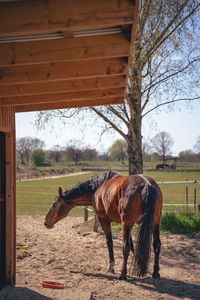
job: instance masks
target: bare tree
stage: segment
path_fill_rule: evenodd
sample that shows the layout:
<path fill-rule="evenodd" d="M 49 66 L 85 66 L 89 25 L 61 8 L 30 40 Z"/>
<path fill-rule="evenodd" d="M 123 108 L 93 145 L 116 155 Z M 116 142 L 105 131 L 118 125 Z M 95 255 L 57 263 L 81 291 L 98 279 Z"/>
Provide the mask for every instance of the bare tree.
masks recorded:
<path fill-rule="evenodd" d="M 168 0 L 164 1 L 156 0 L 139 0 L 139 18 L 133 46 L 133 52 L 128 83 L 127 97 L 122 105 L 113 105 L 101 107 L 92 107 L 87 109 L 92 111 L 105 122 L 105 126 L 104 131 L 110 129 L 114 129 L 124 138 L 127 143 L 127 148 L 129 163 L 129 174 L 142 173 L 143 169 L 142 148 L 142 138 L 141 131 L 143 118 L 152 111 L 163 107 L 163 105 L 173 107 L 177 103 L 185 101 L 196 101 L 200 99 L 199 84 L 199 62 L 200 64 L 199 49 L 200 42 L 199 33 L 199 19 L 200 5 L 199 1 L 193 0 Z M 41 111 L 37 118 L 38 124 L 44 124 L 44 120 L 50 120 L 52 116 L 57 116 L 67 118 L 79 113 L 81 109 L 45 113 Z"/>
<path fill-rule="evenodd" d="M 62 152 L 63 148 L 59 145 L 54 145 L 49 152 L 48 156 L 50 160 L 51 158 L 53 161 L 58 162 L 60 161 L 62 156 Z"/>
<path fill-rule="evenodd" d="M 200 135 L 199 135 L 196 142 L 194 146 L 194 148 L 199 154 L 200 152 Z"/>
<path fill-rule="evenodd" d="M 159 133 L 158 133 L 151 141 L 153 149 L 162 157 L 163 164 L 165 163 L 166 157 L 166 156 L 171 154 L 171 149 L 174 143 L 174 142 L 170 134 L 164 131 Z"/>
<path fill-rule="evenodd" d="M 26 163 L 30 162 L 29 161 L 30 152 L 34 149 L 39 148 L 45 147 L 43 146 L 45 145 L 44 141 L 41 140 L 37 138 L 28 137 L 24 137 L 22 138 L 18 138 L 16 141 L 16 150 L 18 154 L 19 154 L 21 159 L 21 163 L 24 164 L 25 162 L 24 160 L 26 159 Z"/>

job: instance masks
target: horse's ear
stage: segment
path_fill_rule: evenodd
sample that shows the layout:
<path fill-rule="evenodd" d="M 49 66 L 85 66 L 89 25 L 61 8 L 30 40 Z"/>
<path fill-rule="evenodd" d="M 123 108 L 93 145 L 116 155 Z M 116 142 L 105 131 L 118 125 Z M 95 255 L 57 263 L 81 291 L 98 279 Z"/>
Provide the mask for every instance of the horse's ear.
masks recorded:
<path fill-rule="evenodd" d="M 59 197 L 62 197 L 62 188 L 60 186 L 58 190 Z"/>

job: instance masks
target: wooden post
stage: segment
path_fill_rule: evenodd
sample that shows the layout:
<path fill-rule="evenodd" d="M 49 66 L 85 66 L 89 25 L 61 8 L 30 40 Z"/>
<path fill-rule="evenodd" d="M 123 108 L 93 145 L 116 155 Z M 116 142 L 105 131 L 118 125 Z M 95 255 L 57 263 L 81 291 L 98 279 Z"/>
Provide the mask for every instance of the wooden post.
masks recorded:
<path fill-rule="evenodd" d="M 194 185 L 194 209 L 196 212 L 196 186 L 197 182 L 195 178 Z"/>
<path fill-rule="evenodd" d="M 0 133 L 0 287 L 4 285 L 5 281 L 5 273 L 6 267 L 5 263 L 6 251 L 5 243 L 6 237 L 5 239 L 6 233 L 5 227 L 6 217 L 6 185 L 5 168 L 6 164 L 5 163 L 5 133 L 1 132 Z"/>
<path fill-rule="evenodd" d="M 87 222 L 88 220 L 88 211 L 87 207 L 84 207 L 84 222 Z"/>
<path fill-rule="evenodd" d="M 98 231 L 98 227 L 99 223 L 98 217 L 95 213 L 94 227 L 93 231 L 96 232 Z"/>
<path fill-rule="evenodd" d="M 186 207 L 188 213 L 188 184 L 187 183 L 188 179 L 186 179 Z"/>
<path fill-rule="evenodd" d="M 16 145 L 15 132 L 15 113 L 14 108 L 10 107 L 6 108 L 2 108 L 0 105 L 0 130 L 1 134 L 0 151 L 1 155 L 0 156 L 0 178 L 1 194 L 0 192 L 1 204 L 0 212 L 2 219 L 1 217 L 0 242 L 1 240 L 0 249 L 0 256 L 1 254 L 0 262 L 3 264 L 0 268 L 2 272 L 0 279 L 0 285 L 10 284 L 14 286 L 16 277 L 16 165 L 16 153 L 15 149 Z"/>
<path fill-rule="evenodd" d="M 16 262 L 16 195 L 15 197 L 16 192 L 15 185 L 16 185 L 15 170 L 15 133 L 13 129 L 11 132 L 6 134 L 6 283 L 14 285 L 15 284 Z"/>

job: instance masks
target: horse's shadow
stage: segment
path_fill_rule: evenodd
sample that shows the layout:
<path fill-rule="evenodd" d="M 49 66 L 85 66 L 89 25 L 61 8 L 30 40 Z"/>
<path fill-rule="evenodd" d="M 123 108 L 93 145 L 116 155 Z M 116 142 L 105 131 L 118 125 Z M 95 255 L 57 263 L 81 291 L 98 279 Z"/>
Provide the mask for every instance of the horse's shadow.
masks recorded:
<path fill-rule="evenodd" d="M 199 300 L 200 298 L 200 285 L 187 283 L 183 281 L 162 277 L 161 279 L 154 279 L 150 277 L 144 278 L 143 279 L 134 277 L 128 277 L 126 281 L 127 283 L 132 284 L 138 286 L 140 286 L 140 288 L 145 289 L 151 291 L 155 291 L 161 294 L 165 294 L 179 298 L 186 298 L 194 300 Z M 84 275 L 85 276 L 90 277 L 103 278 L 111 281 L 116 280 L 122 281 L 114 274 L 115 275 L 96 273 L 88 273 L 84 272 L 70 271 L 73 273 L 80 273 Z"/>

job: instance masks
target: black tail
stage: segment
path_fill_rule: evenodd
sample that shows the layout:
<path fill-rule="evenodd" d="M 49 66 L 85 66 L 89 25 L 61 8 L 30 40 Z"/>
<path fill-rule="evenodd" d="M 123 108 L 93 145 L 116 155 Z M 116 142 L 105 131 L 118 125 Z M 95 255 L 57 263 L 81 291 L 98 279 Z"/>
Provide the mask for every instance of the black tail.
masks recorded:
<path fill-rule="evenodd" d="M 156 190 L 153 186 L 149 185 L 145 185 L 142 191 L 142 217 L 140 221 L 140 226 L 138 234 L 136 243 L 135 258 L 134 266 L 136 271 L 137 276 L 142 277 L 147 273 L 149 258 L 150 258 L 150 254 L 152 235 L 152 231 L 154 215 L 155 202 L 157 193 L 156 194 Z"/>

